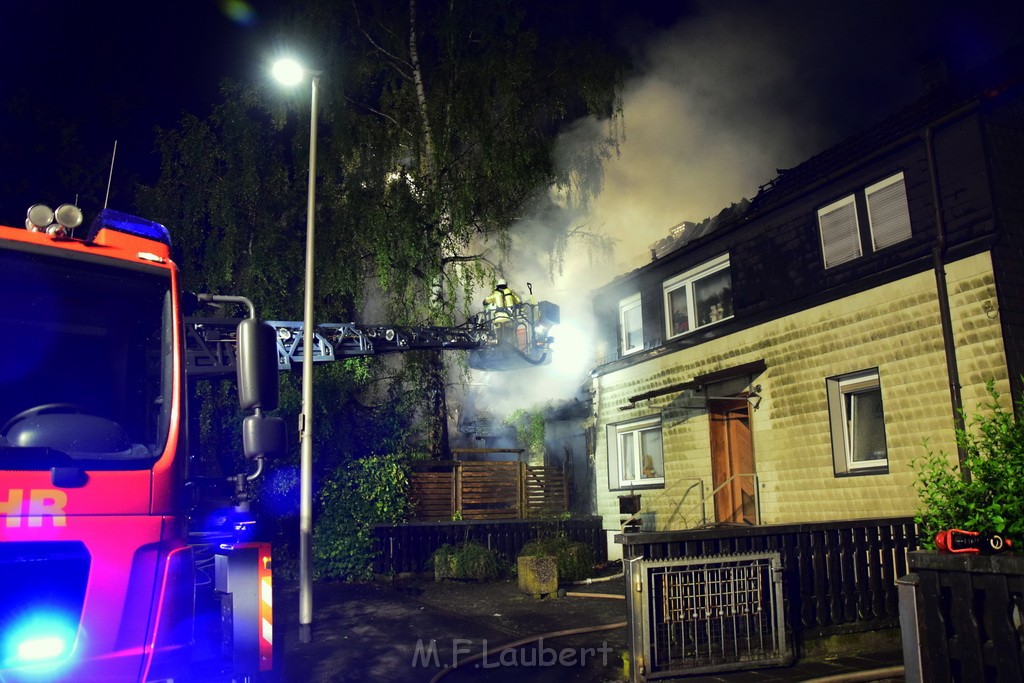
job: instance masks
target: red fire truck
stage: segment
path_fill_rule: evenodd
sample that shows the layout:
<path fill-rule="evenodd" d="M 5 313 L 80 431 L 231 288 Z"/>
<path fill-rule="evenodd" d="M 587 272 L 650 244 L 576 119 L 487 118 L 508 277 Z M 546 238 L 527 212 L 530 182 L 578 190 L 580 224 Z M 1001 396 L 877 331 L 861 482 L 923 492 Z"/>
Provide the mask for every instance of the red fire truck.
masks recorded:
<path fill-rule="evenodd" d="M 159 224 L 107 209 L 101 212 L 83 239 L 67 236 L 82 216 L 66 205 L 55 213 L 39 205 L 30 210 L 25 229 L 0 227 L 0 495 L 0 680 L 147 681 L 190 678 L 203 628 L 223 628 L 218 644 L 198 649 L 219 659 L 207 669 L 236 677 L 270 669 L 272 654 L 270 546 L 244 541 L 249 519 L 226 513 L 224 522 L 204 531 L 203 544 L 191 543 L 188 512 L 195 498 L 188 486 L 183 315 L 178 272 L 172 260 L 168 232 Z M 284 445 L 284 423 L 264 413 L 276 407 L 278 374 L 275 330 L 251 316 L 234 331 L 241 407 L 254 410 L 243 426 L 244 453 L 258 461 Z M 200 597 L 216 596 L 211 608 Z M 204 622 L 203 609 L 215 615 Z"/>
<path fill-rule="evenodd" d="M 30 209 L 25 228 L 0 227 L 0 681 L 156 681 L 254 678 L 271 669 L 273 654 L 272 586 L 269 544 L 252 541 L 247 485 L 263 471 L 264 458 L 284 449 L 284 423 L 266 413 L 276 408 L 278 373 L 305 359 L 301 323 L 258 321 L 251 303 L 240 297 L 181 294 L 168 231 L 158 223 L 104 208 L 82 239 L 71 235 L 82 219 L 76 207 L 65 205 L 54 212 L 39 204 Z M 550 328 L 560 320 L 557 305 L 529 302 L 495 315 L 477 316 L 459 327 L 408 327 L 320 324 L 309 348 L 311 361 L 416 350 L 469 349 L 471 367 L 501 370 L 549 363 Z M 253 411 L 242 423 L 242 452 L 254 462 L 252 471 L 223 477 L 213 484 L 231 483 L 226 506 L 211 506 L 205 482 L 190 460 L 188 381 L 236 373 L 241 408 Z M 249 309 L 245 319 L 191 317 L 197 302 Z"/>

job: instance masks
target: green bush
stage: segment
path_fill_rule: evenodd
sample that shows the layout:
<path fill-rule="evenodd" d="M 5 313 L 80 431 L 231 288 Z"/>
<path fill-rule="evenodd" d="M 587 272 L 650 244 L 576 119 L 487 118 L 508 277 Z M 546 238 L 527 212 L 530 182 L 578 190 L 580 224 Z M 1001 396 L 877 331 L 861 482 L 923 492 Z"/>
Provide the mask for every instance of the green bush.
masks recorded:
<path fill-rule="evenodd" d="M 571 541 L 561 533 L 555 536 L 539 538 L 524 544 L 519 556 L 549 555 L 556 557 L 559 581 L 564 582 L 578 581 L 589 577 L 593 570 L 595 562 L 593 550 L 590 546 L 584 543 Z"/>
<path fill-rule="evenodd" d="M 959 467 L 951 463 L 949 453 L 928 451 L 926 459 L 913 461 L 912 465 L 918 477 L 915 487 L 922 505 L 915 518 L 920 526 L 922 547 L 934 548 L 935 533 L 952 528 L 996 534 L 1012 539 L 1018 546 L 1024 542 L 1024 423 L 1015 420 L 1013 414 L 1003 408 L 993 382 L 989 381 L 985 385 L 991 401 L 978 405 L 978 413 L 969 416 L 965 413 L 965 429 L 956 429 L 956 441 L 965 454 L 963 465 L 970 477 L 963 477 Z M 1024 396 L 1017 403 L 1018 414 L 1024 414 Z"/>
<path fill-rule="evenodd" d="M 448 544 L 442 546 L 433 553 L 432 558 L 436 580 L 451 579 L 484 581 L 493 580 L 499 577 L 501 573 L 501 568 L 497 556 L 493 551 L 473 542 L 468 542 L 456 546 Z"/>
<path fill-rule="evenodd" d="M 315 574 L 320 578 L 354 581 L 372 579 L 375 556 L 372 545 L 372 525 L 378 523 L 394 523 L 403 521 L 408 511 L 408 470 L 405 456 L 390 454 L 368 457 L 351 461 L 337 468 L 323 486 L 320 493 L 321 508 L 315 524 L 313 548 Z"/>

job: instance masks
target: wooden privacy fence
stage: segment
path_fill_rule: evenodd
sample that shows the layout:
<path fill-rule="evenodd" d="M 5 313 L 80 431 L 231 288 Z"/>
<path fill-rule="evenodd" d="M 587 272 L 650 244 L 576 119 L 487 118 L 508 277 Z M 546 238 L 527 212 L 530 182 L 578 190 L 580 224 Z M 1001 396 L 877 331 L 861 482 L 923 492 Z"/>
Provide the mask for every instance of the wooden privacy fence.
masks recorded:
<path fill-rule="evenodd" d="M 799 641 L 804 638 L 894 627 L 899 625 L 899 606 L 896 579 L 908 572 L 907 552 L 918 549 L 917 529 L 912 518 L 886 518 L 786 525 L 723 527 L 666 532 L 622 534 L 615 537 L 624 542 L 624 559 L 642 558 L 650 560 L 774 551 L 780 552 L 786 601 L 786 623 Z"/>
<path fill-rule="evenodd" d="M 505 561 L 513 564 L 524 544 L 541 537 L 561 534 L 572 541 L 585 543 L 594 549 L 596 563 L 607 561 L 606 535 L 602 528 L 601 517 L 584 517 L 564 520 L 527 520 L 416 522 L 396 525 L 375 525 L 372 530 L 375 555 L 374 571 L 379 574 L 420 573 L 430 571 L 432 554 L 444 544 L 456 545 L 471 541 L 493 550 Z"/>
<path fill-rule="evenodd" d="M 433 461 L 417 464 L 411 474 L 410 498 L 413 508 L 413 518 L 417 520 L 477 520 L 530 518 L 567 512 L 567 477 L 559 469 L 511 461 Z"/>

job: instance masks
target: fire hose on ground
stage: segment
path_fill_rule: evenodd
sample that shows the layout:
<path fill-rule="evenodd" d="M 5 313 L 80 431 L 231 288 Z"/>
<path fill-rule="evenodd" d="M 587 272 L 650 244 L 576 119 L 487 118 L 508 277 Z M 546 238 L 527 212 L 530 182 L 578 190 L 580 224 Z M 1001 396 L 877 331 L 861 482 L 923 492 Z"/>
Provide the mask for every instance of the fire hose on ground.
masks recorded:
<path fill-rule="evenodd" d="M 877 669 L 832 675 L 806 680 L 802 683 L 867 683 L 897 679 L 902 679 L 905 675 L 905 666 L 892 666 Z"/>

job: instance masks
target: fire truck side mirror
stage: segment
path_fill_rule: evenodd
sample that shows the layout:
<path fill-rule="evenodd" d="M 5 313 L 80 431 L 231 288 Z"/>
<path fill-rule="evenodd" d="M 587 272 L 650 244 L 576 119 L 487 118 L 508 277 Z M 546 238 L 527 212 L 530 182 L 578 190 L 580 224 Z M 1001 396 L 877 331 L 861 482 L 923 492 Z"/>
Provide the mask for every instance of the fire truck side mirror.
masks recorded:
<path fill-rule="evenodd" d="M 279 385 L 279 376 L 276 333 L 273 327 L 267 323 L 248 317 L 240 322 L 237 329 L 237 380 L 240 405 L 243 410 L 259 408 L 263 411 L 273 411 L 278 407 Z"/>
<path fill-rule="evenodd" d="M 286 432 L 284 420 L 280 417 L 259 414 L 246 417 L 243 421 L 242 435 L 243 439 L 243 452 L 247 458 L 265 457 L 283 455 L 286 447 Z"/>

